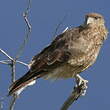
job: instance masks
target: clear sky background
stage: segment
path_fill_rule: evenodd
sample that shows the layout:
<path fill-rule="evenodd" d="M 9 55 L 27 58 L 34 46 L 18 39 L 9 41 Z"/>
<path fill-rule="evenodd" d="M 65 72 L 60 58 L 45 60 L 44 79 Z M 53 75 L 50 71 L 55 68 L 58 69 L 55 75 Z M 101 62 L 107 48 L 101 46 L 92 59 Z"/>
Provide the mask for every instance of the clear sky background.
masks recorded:
<path fill-rule="evenodd" d="M 32 5 L 30 15 L 30 21 L 32 25 L 32 30 L 31 37 L 20 59 L 22 61 L 27 63 L 31 60 L 32 56 L 33 56 L 50 43 L 53 38 L 54 33 L 57 26 L 66 14 L 66 17 L 63 23 L 58 30 L 57 34 L 61 33 L 66 27 L 74 27 L 78 26 L 83 23 L 84 19 L 84 15 L 90 12 L 97 12 L 102 14 L 105 18 L 106 22 L 106 26 L 110 29 L 110 0 L 32 0 Z M 86 96 L 81 98 L 73 104 L 69 110 L 110 110 L 110 39 L 110 35 L 102 48 L 99 56 L 96 63 L 90 68 L 81 74 L 85 79 L 89 80 L 88 88 Z M 54 82 L 46 80 L 39 79 L 35 85 L 28 88 L 22 93 L 16 103 L 15 110 L 58 110 L 71 92 L 74 85 L 73 79 L 59 80 Z M 4 49 L 10 56 L 15 56 L 21 43 L 22 43 L 25 35 L 26 26 L 22 16 L 22 12 L 23 12 L 27 5 L 27 0 L 0 0 L 0 48 Z M 8 88 L 11 82 L 10 76 L 11 76 L 10 68 L 6 65 L 0 64 L 0 98 L 8 93 Z M 17 64 L 16 69 L 16 79 L 22 76 L 28 69 L 22 65 Z M 8 110 L 8 108 L 10 97 L 4 100 L 3 105 L 3 110 Z M 0 53 L 0 61 L 6 58 Z"/>

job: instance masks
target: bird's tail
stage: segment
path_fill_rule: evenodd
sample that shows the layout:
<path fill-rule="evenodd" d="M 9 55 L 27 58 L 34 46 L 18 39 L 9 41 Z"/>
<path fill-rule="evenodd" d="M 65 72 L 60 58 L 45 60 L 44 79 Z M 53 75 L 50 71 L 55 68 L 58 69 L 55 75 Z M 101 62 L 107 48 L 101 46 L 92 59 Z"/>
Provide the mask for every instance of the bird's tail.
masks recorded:
<path fill-rule="evenodd" d="M 37 77 L 34 73 L 33 75 L 32 72 L 28 71 L 24 76 L 17 80 L 10 86 L 9 91 L 9 95 L 13 95 L 14 94 L 18 95 L 28 86 L 33 85 L 36 81 L 36 80 L 39 76 L 38 74 Z"/>

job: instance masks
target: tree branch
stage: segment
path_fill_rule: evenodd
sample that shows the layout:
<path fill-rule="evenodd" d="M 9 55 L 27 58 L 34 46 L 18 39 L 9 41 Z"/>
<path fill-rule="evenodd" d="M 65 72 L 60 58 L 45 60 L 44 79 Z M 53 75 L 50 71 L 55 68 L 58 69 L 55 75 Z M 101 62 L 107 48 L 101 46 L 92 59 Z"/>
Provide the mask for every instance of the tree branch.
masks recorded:
<path fill-rule="evenodd" d="M 9 60 L 0 61 L 0 63 L 5 64 L 6 64 L 10 65 L 12 74 L 12 78 L 11 76 L 12 80 L 11 78 L 12 84 L 15 80 L 15 65 L 16 63 L 14 59 L 7 54 L 4 50 L 0 49 L 0 52 L 4 54 L 4 55 L 8 57 Z M 14 110 L 14 108 L 16 97 L 15 96 L 11 97 L 14 99 L 10 101 L 12 102 L 11 103 L 9 107 L 9 110 Z M 10 60 L 12 62 L 9 63 Z M 9 62 L 7 62 L 7 61 L 8 61 Z"/>
<path fill-rule="evenodd" d="M 8 65 L 9 63 L 5 61 L 1 60 L 3 61 L 0 61 L 1 64 L 5 64 Z"/>
<path fill-rule="evenodd" d="M 12 60 L 11 64 L 10 62 L 11 70 L 11 74 L 12 72 L 11 76 L 12 80 L 11 78 L 12 84 L 15 80 L 15 69 L 16 61 Z M 9 105 L 9 110 L 14 110 L 14 106 L 17 98 L 16 95 L 13 95 L 12 99 L 11 100 L 10 107 Z"/>
<path fill-rule="evenodd" d="M 14 110 L 14 108 L 17 97 L 18 96 L 14 95 L 13 96 L 11 100 L 10 107 L 9 105 L 9 110 Z"/>
<path fill-rule="evenodd" d="M 25 12 L 23 12 L 23 16 L 26 24 L 27 26 L 27 30 L 25 38 L 19 49 L 19 50 L 15 58 L 15 60 L 12 60 L 11 64 L 10 67 L 11 65 L 12 77 L 12 82 L 16 81 L 15 80 L 15 68 L 16 62 L 17 62 L 26 66 L 28 66 L 28 65 L 20 61 L 17 61 L 18 57 L 19 58 L 23 51 L 25 46 L 26 46 L 27 43 L 29 39 L 31 31 L 31 25 L 28 19 L 28 15 L 31 5 L 31 0 L 28 0 L 28 4 L 27 8 Z M 16 94 L 14 94 L 11 101 L 10 105 L 9 110 L 14 110 L 14 106 L 17 98 Z"/>
<path fill-rule="evenodd" d="M 26 9 L 23 13 L 23 17 L 25 22 L 27 26 L 27 29 L 26 34 L 24 40 L 19 49 L 16 56 L 15 60 L 17 60 L 19 58 L 23 51 L 29 39 L 31 31 L 31 27 L 32 28 L 30 23 L 28 19 L 28 15 L 31 7 L 31 0 L 28 0 L 28 5 Z"/>
<path fill-rule="evenodd" d="M 8 55 L 5 51 L 0 48 L 0 52 L 4 54 L 6 56 L 11 60 L 13 60 L 13 58 Z"/>
<path fill-rule="evenodd" d="M 82 97 L 83 92 L 84 94 L 85 88 L 88 88 L 84 86 L 86 85 L 83 83 L 82 84 L 76 87 L 75 86 L 71 94 L 67 99 L 62 106 L 60 110 L 68 110 L 68 109 L 72 104 L 73 103 L 79 98 L 80 98 L 81 95 Z"/>
<path fill-rule="evenodd" d="M 3 64 L 10 65 L 11 61 L 12 60 L 1 60 L 0 63 Z M 28 64 L 18 60 L 16 60 L 16 63 L 18 63 L 23 65 L 29 68 L 29 65 Z"/>
<path fill-rule="evenodd" d="M 9 60 L 4 60 L 0 61 L 0 63 L 9 65 L 11 68 L 11 82 L 13 83 L 15 80 L 15 74 L 16 70 L 15 72 L 16 63 L 18 63 L 28 67 L 28 64 L 25 63 L 18 60 L 15 61 L 12 57 L 7 54 L 4 50 L 0 49 L 0 52 L 6 56 L 7 56 Z M 14 110 L 15 100 L 16 102 L 17 97 L 18 96 L 14 95 L 13 96 L 10 103 L 9 108 L 9 110 Z M 0 101 L 0 109 L 4 108 L 3 107 L 2 103 Z"/>
<path fill-rule="evenodd" d="M 18 63 L 28 67 L 29 69 L 29 65 L 28 64 L 18 60 L 15 62 Z"/>
<path fill-rule="evenodd" d="M 28 67 L 28 64 L 25 63 L 18 60 L 17 60 L 20 56 L 23 51 L 26 44 L 30 36 L 31 30 L 31 25 L 28 19 L 28 14 L 30 10 L 31 4 L 31 0 L 28 0 L 28 5 L 26 9 L 23 13 L 24 20 L 26 24 L 27 28 L 26 34 L 24 40 L 19 49 L 15 58 L 10 57 L 6 52 L 1 49 L 0 48 L 0 52 L 6 56 L 8 56 L 6 57 L 10 60 L 4 60 L 0 61 L 1 64 L 5 64 L 10 65 L 11 69 L 11 82 L 13 83 L 15 80 L 15 71 L 16 63 L 18 63 L 24 65 Z M 13 95 L 11 100 L 10 101 L 9 110 L 14 110 L 14 108 L 17 97 L 16 95 Z M 1 102 L 0 104 L 1 105 Z M 0 107 L 1 109 L 1 106 Z"/>

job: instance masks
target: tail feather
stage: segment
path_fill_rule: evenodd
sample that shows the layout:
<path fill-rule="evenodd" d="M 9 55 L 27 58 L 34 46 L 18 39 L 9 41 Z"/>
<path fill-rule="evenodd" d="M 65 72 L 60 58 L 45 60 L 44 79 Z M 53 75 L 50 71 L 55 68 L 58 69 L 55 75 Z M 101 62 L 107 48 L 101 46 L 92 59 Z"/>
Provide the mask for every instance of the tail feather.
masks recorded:
<path fill-rule="evenodd" d="M 17 80 L 10 86 L 9 91 L 9 95 L 11 95 L 15 93 L 15 94 L 19 95 L 23 89 L 24 90 L 27 86 L 33 85 L 34 84 L 36 79 L 37 79 L 37 77 L 34 73 L 33 75 L 29 70 L 24 76 Z"/>

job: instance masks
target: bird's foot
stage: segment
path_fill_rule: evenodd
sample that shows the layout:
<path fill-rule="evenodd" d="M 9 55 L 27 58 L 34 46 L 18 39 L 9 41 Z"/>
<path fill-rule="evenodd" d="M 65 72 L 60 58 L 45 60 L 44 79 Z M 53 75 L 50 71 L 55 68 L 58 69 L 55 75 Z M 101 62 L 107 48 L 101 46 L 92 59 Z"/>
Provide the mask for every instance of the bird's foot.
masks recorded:
<path fill-rule="evenodd" d="M 76 84 L 75 88 L 79 88 L 77 87 L 81 88 L 81 95 L 84 96 L 85 96 L 87 88 L 89 88 L 87 86 L 88 80 L 83 79 L 78 73 L 75 77 L 76 83 Z"/>

